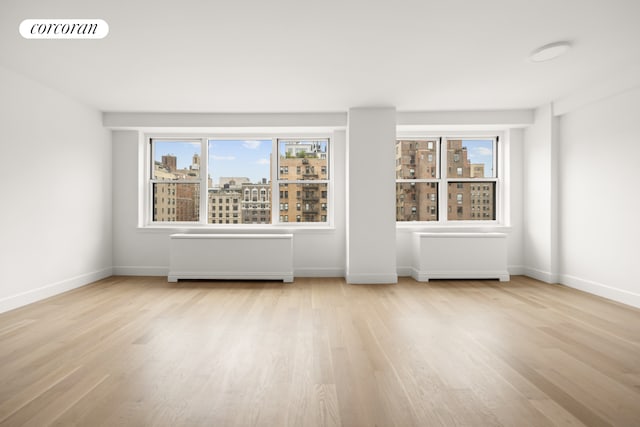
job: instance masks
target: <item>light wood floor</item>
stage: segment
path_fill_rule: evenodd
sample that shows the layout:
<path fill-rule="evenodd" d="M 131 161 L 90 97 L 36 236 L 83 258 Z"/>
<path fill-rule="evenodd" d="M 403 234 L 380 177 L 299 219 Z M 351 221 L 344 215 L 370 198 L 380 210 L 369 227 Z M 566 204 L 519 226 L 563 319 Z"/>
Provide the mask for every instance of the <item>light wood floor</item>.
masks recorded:
<path fill-rule="evenodd" d="M 492 281 L 439 281 L 426 284 L 403 278 L 398 285 L 346 285 L 342 279 L 296 279 L 295 284 L 183 282 L 169 285 L 164 278 L 134 278 L 114 277 L 0 316 L 0 425 L 165 426 L 457 426 L 640 426 L 640 311 L 561 286 L 546 285 L 527 278 L 515 277 L 508 284 Z"/>

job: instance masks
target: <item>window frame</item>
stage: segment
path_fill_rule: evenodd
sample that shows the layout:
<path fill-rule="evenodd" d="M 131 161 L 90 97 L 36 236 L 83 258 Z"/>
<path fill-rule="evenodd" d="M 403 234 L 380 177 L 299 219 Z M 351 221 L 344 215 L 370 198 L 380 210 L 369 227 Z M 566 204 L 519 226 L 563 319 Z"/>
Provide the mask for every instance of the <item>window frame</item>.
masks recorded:
<path fill-rule="evenodd" d="M 144 194 L 145 219 L 144 224 L 154 226 L 158 225 L 171 224 L 180 227 L 196 226 L 202 222 L 203 209 L 202 190 L 204 184 L 206 187 L 206 181 L 203 177 L 202 171 L 207 169 L 207 159 L 205 159 L 206 149 L 204 145 L 206 141 L 202 138 L 191 136 L 172 136 L 164 135 L 161 136 L 145 138 L 145 143 L 147 154 L 145 157 L 145 167 L 144 172 L 146 179 Z M 173 180 L 169 181 L 154 179 L 154 169 L 155 147 L 152 141 L 183 142 L 198 142 L 200 145 L 200 172 L 197 180 Z M 200 184 L 200 196 L 198 213 L 199 217 L 199 221 L 155 221 L 153 218 L 154 201 L 153 186 L 159 183 L 188 184 Z M 206 197 L 204 202 L 205 206 L 207 202 Z"/>
<path fill-rule="evenodd" d="M 507 226 L 508 196 L 505 190 L 508 186 L 506 181 L 507 177 L 508 166 L 505 161 L 508 150 L 508 141 L 502 131 L 438 132 L 427 131 L 423 132 L 412 131 L 404 132 L 398 131 L 394 143 L 401 140 L 436 140 L 436 162 L 439 173 L 435 179 L 396 179 L 395 183 L 410 182 L 436 182 L 438 186 L 438 219 L 434 221 L 396 221 L 396 227 L 402 229 L 431 229 L 436 228 L 453 229 L 457 228 L 468 229 L 478 228 L 482 229 Z M 492 182 L 495 186 L 494 203 L 495 219 L 457 220 L 449 220 L 448 215 L 449 197 L 452 193 L 448 191 L 449 184 L 466 183 L 479 183 Z M 493 150 L 493 177 L 487 178 L 466 178 L 458 177 L 454 168 L 450 175 L 448 171 L 447 145 L 449 140 L 492 140 Z M 459 206 L 455 202 L 454 206 Z"/>
<path fill-rule="evenodd" d="M 274 138 L 274 143 L 275 151 L 272 150 L 272 157 L 275 153 L 276 162 L 272 162 L 272 173 L 275 178 L 272 194 L 277 187 L 278 206 L 280 206 L 280 185 L 283 184 L 326 184 L 328 194 L 326 198 L 327 202 L 327 209 L 323 212 L 321 208 L 321 204 L 319 201 L 319 217 L 326 216 L 326 222 L 322 222 L 294 221 L 298 226 L 317 227 L 328 226 L 333 227 L 333 215 L 334 197 L 333 176 L 334 176 L 332 156 L 333 151 L 331 138 L 327 135 L 323 136 L 297 137 L 286 136 Z M 326 147 L 327 151 L 326 156 L 326 172 L 327 178 L 310 179 L 306 180 L 292 179 L 282 179 L 280 176 L 280 159 L 279 146 L 281 141 L 303 141 L 305 140 L 326 140 Z M 295 212 L 296 217 L 299 216 L 303 219 L 305 218 L 304 211 L 305 213 L 304 204 L 300 202 L 300 209 L 298 209 L 298 202 L 296 201 Z M 289 203 L 290 206 L 293 210 L 293 203 Z M 294 224 L 292 220 L 286 224 Z M 303 192 L 301 186 L 298 191 Z M 285 175 L 289 175 L 288 169 Z M 320 176 L 323 171 L 319 171 Z M 291 191 L 287 189 L 288 194 Z M 298 197 L 296 193 L 296 200 Z"/>
<path fill-rule="evenodd" d="M 438 199 L 437 197 L 438 208 L 436 215 L 437 219 L 434 221 L 396 221 L 396 224 L 420 224 L 439 223 L 441 212 L 441 200 L 440 191 L 442 172 L 441 156 L 440 154 L 442 137 L 424 136 L 417 137 L 413 136 L 405 136 L 397 135 L 395 144 L 397 148 L 397 142 L 401 140 L 426 141 L 429 147 L 432 141 L 435 145 L 435 168 L 436 170 L 435 177 L 431 178 L 396 178 L 395 183 L 397 192 L 397 184 L 402 184 L 411 183 L 416 184 L 423 183 L 428 184 L 435 183 L 438 187 Z M 412 206 L 411 211 L 417 213 L 417 210 L 414 211 Z"/>
<path fill-rule="evenodd" d="M 231 134 L 211 132 L 194 134 L 188 133 L 141 133 L 139 149 L 139 203 L 138 228 L 147 229 L 176 229 L 180 230 L 197 229 L 276 229 L 280 228 L 311 229 L 333 229 L 335 204 L 333 158 L 333 135 L 329 133 L 294 133 L 285 131 L 281 133 L 235 133 Z M 209 144 L 210 140 L 271 140 L 270 186 L 271 190 L 271 223 L 267 224 L 212 224 L 208 223 L 209 208 L 208 204 Z M 327 216 L 326 222 L 289 222 L 280 220 L 279 169 L 278 140 L 325 140 L 327 145 L 327 179 L 302 182 L 326 183 L 328 194 L 326 199 L 327 210 L 320 213 Z M 187 180 L 165 181 L 153 179 L 153 161 L 155 153 L 153 141 L 200 142 L 200 172 L 198 180 Z M 199 221 L 154 221 L 153 182 L 200 184 Z"/>

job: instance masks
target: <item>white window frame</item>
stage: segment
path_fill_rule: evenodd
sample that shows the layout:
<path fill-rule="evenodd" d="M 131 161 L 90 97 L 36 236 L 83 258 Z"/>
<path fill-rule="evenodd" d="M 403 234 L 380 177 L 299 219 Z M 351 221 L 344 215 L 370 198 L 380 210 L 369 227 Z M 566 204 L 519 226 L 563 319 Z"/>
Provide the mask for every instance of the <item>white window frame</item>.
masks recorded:
<path fill-rule="evenodd" d="M 436 164 L 439 171 L 439 177 L 432 179 L 396 179 L 395 183 L 410 182 L 438 182 L 438 221 L 396 221 L 397 228 L 420 229 L 444 228 L 449 229 L 459 228 L 468 229 L 483 229 L 498 227 L 508 227 L 507 216 L 509 199 L 506 188 L 508 188 L 507 173 L 509 166 L 506 162 L 509 150 L 509 143 L 502 131 L 436 132 L 427 131 L 423 132 L 402 132 L 398 131 L 395 140 L 425 140 L 429 141 L 440 139 L 436 144 Z M 470 182 L 480 184 L 487 182 L 495 182 L 495 219 L 467 220 L 448 220 L 448 183 L 459 183 Z M 488 178 L 458 178 L 454 167 L 450 175 L 448 171 L 447 144 L 448 140 L 493 140 L 493 165 L 494 177 Z"/>
<path fill-rule="evenodd" d="M 187 230 L 204 228 L 211 229 L 272 229 L 276 228 L 299 229 L 334 229 L 335 196 L 334 183 L 333 135 L 325 133 L 301 133 L 283 132 L 276 134 L 235 133 L 231 134 L 209 133 L 204 134 L 160 133 L 144 133 L 140 138 L 139 161 L 140 194 L 138 228 Z M 208 224 L 208 174 L 209 170 L 208 157 L 209 140 L 270 140 L 272 145 L 271 150 L 271 191 L 271 224 Z M 279 164 L 278 143 L 282 140 L 327 140 L 327 179 L 292 181 L 279 179 Z M 154 140 L 200 142 L 200 171 L 198 180 L 161 181 L 153 179 Z M 327 183 L 327 210 L 321 213 L 327 217 L 327 222 L 295 222 L 280 221 L 279 183 L 291 183 Z M 153 182 L 168 183 L 181 183 L 200 184 L 199 222 L 172 221 L 153 221 Z M 243 193 L 238 195 L 239 203 L 245 198 Z"/>
<path fill-rule="evenodd" d="M 146 151 L 144 172 L 146 185 L 144 191 L 144 205 L 145 213 L 144 224 L 149 225 L 158 225 L 171 224 L 178 227 L 183 227 L 196 226 L 202 222 L 203 208 L 202 187 L 207 182 L 202 171 L 206 171 L 207 163 L 205 142 L 203 138 L 184 136 L 158 136 L 145 138 Z M 158 180 L 153 178 L 153 165 L 155 153 L 153 141 L 200 142 L 200 166 L 199 179 L 195 180 L 172 180 L 174 181 Z M 200 185 L 199 221 L 153 221 L 153 186 L 158 183 L 172 183 L 179 184 L 184 183 Z M 207 199 L 205 198 L 204 203 L 206 212 Z M 205 223 L 209 218 L 204 218 Z"/>
<path fill-rule="evenodd" d="M 280 203 L 280 184 L 327 184 L 327 209 L 325 214 L 327 218 L 327 222 L 309 222 L 301 221 L 295 223 L 301 226 L 313 227 L 322 226 L 333 226 L 334 196 L 334 188 L 333 184 L 334 180 L 332 139 L 327 135 L 321 136 L 293 137 L 289 136 L 274 138 L 274 148 L 272 152 L 273 157 L 275 152 L 276 161 L 272 163 L 272 173 L 274 185 L 271 193 L 275 193 L 278 200 L 278 207 Z M 280 168 L 280 164 L 279 145 L 281 141 L 303 141 L 306 140 L 326 140 L 327 146 L 327 179 L 301 180 L 281 179 L 279 174 Z M 295 212 L 301 212 L 301 217 L 304 218 L 304 204 L 301 203 L 301 210 L 297 211 L 297 203 Z M 317 175 L 322 175 L 320 170 Z M 287 222 L 287 224 L 293 224 L 293 222 Z M 289 191 L 290 200 L 292 195 Z M 293 208 L 293 203 L 289 205 Z M 318 213 L 322 217 L 322 213 Z M 302 186 L 299 190 L 302 191 Z"/>
<path fill-rule="evenodd" d="M 440 153 L 441 147 L 441 137 L 435 137 L 421 136 L 417 137 L 413 136 L 402 136 L 398 135 L 395 141 L 401 140 L 426 141 L 429 147 L 432 141 L 435 145 L 436 166 L 435 164 L 436 172 L 435 177 L 431 178 L 396 178 L 395 183 L 400 184 L 410 183 L 414 184 L 423 183 L 434 183 L 438 184 L 438 204 L 439 208 L 438 213 L 438 218 L 440 219 L 441 212 L 440 211 L 441 200 L 440 191 L 442 172 L 441 159 Z M 397 224 L 405 224 L 407 223 L 412 224 L 439 223 L 439 220 L 435 221 L 396 221 Z"/>
<path fill-rule="evenodd" d="M 498 160 L 501 156 L 499 151 L 502 145 L 500 135 L 495 134 L 483 136 L 473 134 L 469 135 L 443 135 L 441 142 L 441 161 L 443 165 L 448 165 L 448 151 L 446 148 L 449 140 L 463 140 L 467 141 L 478 140 L 492 140 L 493 158 L 493 162 L 492 167 L 494 172 L 494 176 L 490 178 L 462 178 L 457 176 L 457 170 L 452 170 L 452 176 L 449 176 L 448 167 L 441 168 L 441 184 L 439 187 L 439 192 L 440 200 L 448 200 L 448 187 L 450 183 L 475 183 L 479 185 L 486 182 L 492 182 L 495 184 L 494 205 L 496 219 L 468 220 L 448 220 L 448 203 L 443 203 L 439 204 L 440 214 L 438 223 L 441 225 L 451 225 L 455 226 L 464 225 L 497 225 L 502 224 L 503 200 L 503 196 L 501 190 L 501 167 L 499 167 Z"/>

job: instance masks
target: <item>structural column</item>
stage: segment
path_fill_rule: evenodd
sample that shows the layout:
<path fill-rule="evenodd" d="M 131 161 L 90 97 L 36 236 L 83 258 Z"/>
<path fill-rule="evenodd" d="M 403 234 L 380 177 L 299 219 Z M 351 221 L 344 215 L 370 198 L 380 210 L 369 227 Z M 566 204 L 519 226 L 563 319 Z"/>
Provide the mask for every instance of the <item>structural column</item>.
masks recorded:
<path fill-rule="evenodd" d="M 526 266 L 525 271 L 527 275 L 549 283 L 554 283 L 559 280 L 558 201 L 558 150 L 557 119 L 554 115 L 552 105 L 543 105 L 536 110 L 534 123 L 525 132 L 524 159 L 524 180 L 523 197 L 525 229 L 524 252 Z"/>
<path fill-rule="evenodd" d="M 396 256 L 395 192 L 395 166 L 394 145 L 396 133 L 396 110 L 392 107 L 354 108 L 349 110 L 347 146 L 346 237 L 346 278 L 348 283 L 397 283 Z"/>

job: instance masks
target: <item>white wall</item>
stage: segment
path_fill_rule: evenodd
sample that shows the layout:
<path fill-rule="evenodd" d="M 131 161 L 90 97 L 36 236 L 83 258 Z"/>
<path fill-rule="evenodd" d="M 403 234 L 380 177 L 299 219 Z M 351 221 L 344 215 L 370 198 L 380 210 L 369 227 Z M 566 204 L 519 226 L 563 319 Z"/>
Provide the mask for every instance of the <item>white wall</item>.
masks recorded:
<path fill-rule="evenodd" d="M 111 156 L 109 132 L 102 127 L 100 112 L 85 106 L 66 96 L 0 66 L 0 122 L 2 130 L 0 179 L 3 195 L 0 210 L 0 312 L 29 303 L 110 275 L 112 270 L 111 207 Z"/>
<path fill-rule="evenodd" d="M 139 178 L 139 143 L 140 133 L 136 131 L 112 131 L 114 172 L 113 181 L 113 224 L 114 270 L 115 274 L 136 275 L 164 275 L 168 274 L 169 258 L 169 235 L 175 233 L 177 229 L 146 229 L 138 228 Z M 294 233 L 294 273 L 297 277 L 312 276 L 344 276 L 345 268 L 345 197 L 344 193 L 345 157 L 345 131 L 334 131 L 332 140 L 334 155 L 334 210 L 335 225 L 334 229 L 305 230 L 281 229 L 283 231 Z M 239 232 L 236 230 L 220 230 L 215 232 Z M 258 233 L 263 231 L 252 229 L 251 233 Z M 265 228 L 264 232 L 274 232 Z"/>
<path fill-rule="evenodd" d="M 561 282 L 602 296 L 640 307 L 640 283 L 637 279 L 639 257 L 640 231 L 640 200 L 638 188 L 640 165 L 640 140 L 639 136 L 640 112 L 640 86 L 621 94 L 604 99 L 567 113 L 560 118 L 559 187 L 559 230 Z"/>
<path fill-rule="evenodd" d="M 551 105 L 545 105 L 538 108 L 535 113 L 534 123 L 525 130 L 523 159 L 524 159 L 523 201 L 524 213 L 524 234 L 523 238 L 524 252 L 525 274 L 547 282 L 553 282 L 557 281 L 556 253 L 557 249 L 557 237 L 554 233 L 557 219 L 555 212 L 556 207 L 554 198 L 555 194 L 555 152 L 554 117 Z"/>
<path fill-rule="evenodd" d="M 352 134 L 347 148 L 344 131 L 334 131 L 333 142 L 334 160 L 335 230 L 293 230 L 295 237 L 294 271 L 296 276 L 346 276 L 350 282 L 395 282 L 397 275 L 411 275 L 411 230 L 401 229 L 396 230 L 394 204 L 390 204 L 382 219 L 372 214 L 381 210 L 383 182 L 391 202 L 395 199 L 395 168 L 393 151 L 395 136 L 395 117 L 404 117 L 404 113 L 394 113 L 394 108 L 383 109 L 384 123 L 377 114 L 379 109 L 357 108 L 350 112 L 349 130 Z M 114 270 L 116 274 L 145 275 L 166 275 L 168 271 L 169 251 L 169 236 L 178 229 L 163 230 L 138 228 L 139 184 L 140 132 L 131 130 L 114 130 L 113 135 L 114 176 L 113 180 Z M 507 223 L 508 241 L 508 265 L 511 274 L 523 274 L 523 213 L 522 209 L 523 167 L 523 130 L 506 128 L 502 133 L 509 142 L 507 153 L 510 160 L 503 173 L 509 173 L 507 190 L 511 200 Z M 348 246 L 362 258 L 351 259 L 351 272 L 346 265 Z M 346 179 L 346 164 L 349 160 L 348 148 L 359 155 L 351 157 L 350 170 L 353 179 Z M 306 117 L 291 116 L 287 124 L 305 125 Z M 456 118 L 467 125 L 476 116 L 468 113 Z M 362 116 L 358 127 L 357 114 L 375 115 L 374 120 Z M 232 124 L 250 125 L 247 118 Z M 346 207 L 351 209 L 349 216 L 351 222 L 347 223 Z M 381 182 L 372 186 L 372 178 L 378 178 Z M 346 236 L 348 227 L 352 233 L 348 242 Z M 237 232 L 237 229 L 229 231 L 219 229 L 215 232 Z M 381 173 L 386 164 L 388 177 Z M 346 189 L 351 192 L 347 204 Z M 161 122 L 163 117 L 158 117 L 155 125 Z M 370 171 L 375 169 L 377 173 L 372 176 Z"/>
<path fill-rule="evenodd" d="M 505 135 L 509 140 L 508 161 L 506 165 L 506 170 L 508 183 L 507 188 L 509 198 L 509 202 L 505 212 L 507 224 L 510 228 L 507 239 L 508 255 L 507 263 L 510 275 L 524 274 L 524 190 L 524 130 L 521 128 L 508 130 Z"/>
<path fill-rule="evenodd" d="M 349 111 L 348 141 L 347 146 L 347 237 L 346 243 L 347 257 L 347 270 L 346 278 L 348 283 L 397 283 L 395 216 L 395 170 L 394 145 L 396 134 L 396 108 L 354 108 Z"/>

